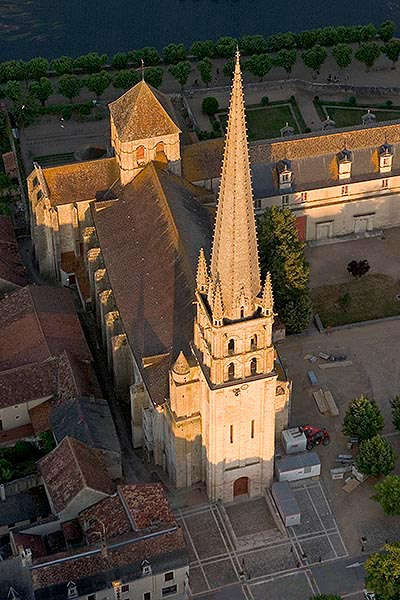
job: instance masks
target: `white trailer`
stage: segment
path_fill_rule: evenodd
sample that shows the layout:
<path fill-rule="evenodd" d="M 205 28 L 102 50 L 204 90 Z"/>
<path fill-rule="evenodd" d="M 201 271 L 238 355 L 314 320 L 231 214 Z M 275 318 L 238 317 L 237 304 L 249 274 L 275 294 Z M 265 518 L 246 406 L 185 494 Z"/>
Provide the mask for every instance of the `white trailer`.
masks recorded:
<path fill-rule="evenodd" d="M 301 521 L 301 516 L 300 509 L 296 500 L 294 494 L 287 481 L 283 481 L 281 482 L 273 482 L 271 491 L 278 511 L 281 517 L 285 527 L 299 525 Z"/>

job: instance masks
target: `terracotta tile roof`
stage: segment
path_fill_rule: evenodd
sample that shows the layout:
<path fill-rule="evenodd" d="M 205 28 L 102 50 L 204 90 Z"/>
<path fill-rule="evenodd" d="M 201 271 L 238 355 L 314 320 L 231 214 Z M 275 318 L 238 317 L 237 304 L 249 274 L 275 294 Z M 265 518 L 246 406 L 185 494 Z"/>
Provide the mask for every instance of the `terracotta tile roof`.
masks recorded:
<path fill-rule="evenodd" d="M 73 354 L 83 358 L 92 359 L 76 313 L 72 294 L 68 289 L 45 286 L 35 286 L 31 285 L 14 292 L 0 301 L 0 321 L 2 325 L 0 332 L 0 370 L 13 368 L 25 364 L 39 362 L 68 350 Z"/>
<path fill-rule="evenodd" d="M 162 524 L 173 523 L 175 520 L 161 483 L 155 484 L 144 484 L 124 485 L 118 487 L 118 492 L 130 514 L 135 524 L 135 528 L 139 530 Z"/>
<path fill-rule="evenodd" d="M 184 146 L 182 156 L 182 168 L 184 177 L 193 182 L 205 180 L 212 178 L 218 178 L 221 174 L 223 153 L 224 149 L 224 139 L 215 139 L 213 140 L 208 140 Z"/>
<path fill-rule="evenodd" d="M 119 167 L 116 159 L 113 157 L 78 163 L 75 163 L 43 169 L 43 174 L 46 181 L 50 196 L 50 202 L 52 206 L 76 202 L 93 200 L 109 189 L 119 178 Z"/>
<path fill-rule="evenodd" d="M 62 512 L 80 491 L 87 488 L 110 495 L 113 491 L 112 483 L 107 473 L 106 467 L 99 451 L 90 448 L 71 437 L 66 437 L 57 447 L 39 462 L 41 472 L 56 512 Z"/>
<path fill-rule="evenodd" d="M 72 542 L 76 543 L 83 540 L 83 533 L 82 528 L 78 519 L 73 519 L 73 520 L 61 523 L 62 528 L 64 535 L 65 540 L 68 542 Z"/>
<path fill-rule="evenodd" d="M 144 81 L 141 81 L 115 101 L 109 104 L 110 113 L 118 134 L 120 141 L 127 141 L 138 140 L 170 134 L 181 133 L 173 119 L 173 109 L 171 103 L 167 97 L 150 86 Z"/>
<path fill-rule="evenodd" d="M 92 363 L 86 358 L 82 359 L 71 354 L 70 352 L 65 351 L 59 356 L 57 378 L 57 397 L 56 404 L 58 405 L 82 396 L 93 396 L 97 398 L 101 398 L 102 394 Z"/>
<path fill-rule="evenodd" d="M 17 173 L 17 164 L 16 157 L 13 151 L 8 151 L 10 152 L 4 153 L 3 152 L 2 157 L 4 168 L 4 169 L 7 175 L 15 176 Z"/>
<path fill-rule="evenodd" d="M 32 551 L 32 555 L 33 559 L 39 558 L 47 555 L 47 551 L 43 539 L 41 535 L 37 535 L 22 533 L 12 533 L 13 540 L 17 549 L 21 547 L 24 549 L 28 549 L 28 548 Z"/>
<path fill-rule="evenodd" d="M 28 282 L 28 276 L 20 255 L 11 218 L 0 214 L 0 279 L 11 283 L 17 286 L 25 286 Z"/>
<path fill-rule="evenodd" d="M 33 429 L 36 434 L 47 431 L 51 429 L 49 419 L 51 407 L 49 400 L 44 402 L 29 409 L 29 413 Z"/>
<path fill-rule="evenodd" d="M 168 369 L 161 369 L 161 380 L 156 377 L 148 377 L 142 363 L 144 357 L 171 353 L 174 361 L 182 348 L 188 351 L 188 344 L 192 337 L 193 321 L 193 303 L 198 252 L 203 246 L 208 256 L 211 241 L 212 229 L 209 212 L 201 205 L 204 192 L 181 178 L 169 173 L 158 164 L 150 163 L 132 182 L 125 187 L 119 201 L 97 212 L 93 207 L 93 217 L 105 265 L 124 328 L 147 387 L 152 386 L 150 394 L 154 403 L 164 402 Z M 160 371 L 158 364 L 156 371 Z"/>
<path fill-rule="evenodd" d="M 131 524 L 125 509 L 118 495 L 114 495 L 105 499 L 86 509 L 80 512 L 79 519 L 82 529 L 86 531 L 87 538 L 89 544 L 99 542 L 98 532 L 102 522 L 104 523 L 107 540 L 127 533 L 132 530 Z"/>
<path fill-rule="evenodd" d="M 58 559 L 58 563 L 46 565 L 46 559 L 39 559 L 34 561 L 32 572 L 33 586 L 36 593 L 35 597 L 41 600 L 47 597 L 47 587 L 54 586 L 54 598 L 59 597 L 57 593 L 62 594 L 66 592 L 65 586 L 60 586 L 71 581 L 75 582 L 79 591 L 81 583 L 85 585 L 86 589 L 101 589 L 105 582 L 110 583 L 115 579 L 122 576 L 125 572 L 130 574 L 130 580 L 141 576 L 141 563 L 145 558 L 152 563 L 164 560 L 164 571 L 171 567 L 171 560 L 166 560 L 169 554 L 176 562 L 180 566 L 187 564 L 187 558 L 183 533 L 179 527 L 174 532 L 164 534 L 151 538 L 139 540 L 132 540 L 127 534 L 126 544 L 113 548 L 111 543 L 108 548 L 107 556 L 103 557 L 100 551 L 86 556 L 75 557 L 70 553 L 60 553 L 52 556 L 51 560 Z M 98 583 L 99 588 L 92 587 L 88 588 L 90 578 L 102 577 Z M 37 593 L 43 588 L 43 595 Z M 69 558 L 63 562 L 62 558 Z"/>
<path fill-rule="evenodd" d="M 18 440 L 27 438 L 33 436 L 34 434 L 33 428 L 31 424 L 27 424 L 12 429 L 0 432 L 0 444 L 9 444 Z"/>
<path fill-rule="evenodd" d="M 0 372 L 0 408 L 3 408 L 38 399 L 51 397 L 56 393 L 57 385 L 57 359 L 51 359 L 46 361 L 26 365 Z"/>

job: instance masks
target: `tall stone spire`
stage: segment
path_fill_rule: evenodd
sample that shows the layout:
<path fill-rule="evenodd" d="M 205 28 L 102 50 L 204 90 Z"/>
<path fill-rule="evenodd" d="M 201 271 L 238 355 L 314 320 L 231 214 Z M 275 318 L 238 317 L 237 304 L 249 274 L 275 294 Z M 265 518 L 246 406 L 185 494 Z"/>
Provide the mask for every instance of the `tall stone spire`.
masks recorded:
<path fill-rule="evenodd" d="M 218 274 L 220 281 L 224 310 L 224 317 L 233 320 L 254 315 L 256 297 L 260 290 L 260 277 L 252 189 L 246 129 L 242 81 L 239 59 L 239 51 L 237 51 L 229 113 L 215 227 L 211 263 L 211 278 L 214 284 Z"/>
<path fill-rule="evenodd" d="M 200 249 L 197 269 L 196 282 L 197 288 L 199 292 L 204 293 L 208 292 L 208 287 L 209 281 L 207 265 L 203 248 Z"/>

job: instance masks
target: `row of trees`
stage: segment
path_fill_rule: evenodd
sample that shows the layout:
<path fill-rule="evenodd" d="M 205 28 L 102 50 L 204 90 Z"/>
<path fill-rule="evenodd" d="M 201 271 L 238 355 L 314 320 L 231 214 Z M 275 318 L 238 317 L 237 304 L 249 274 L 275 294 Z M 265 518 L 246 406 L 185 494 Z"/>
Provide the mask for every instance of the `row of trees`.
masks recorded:
<path fill-rule="evenodd" d="M 0 63 L 0 83 L 5 83 L 10 80 L 24 81 L 35 80 L 48 76 L 50 72 L 55 72 L 58 76 L 76 73 L 98 73 L 108 64 L 114 69 L 123 70 L 129 67 L 138 68 L 143 60 L 145 66 L 157 66 L 162 62 L 173 65 L 187 60 L 188 56 L 193 56 L 199 60 L 206 58 L 228 58 L 233 57 L 237 44 L 244 55 L 259 55 L 278 52 L 282 50 L 309 50 L 316 46 L 334 46 L 341 44 L 363 43 L 371 41 L 378 37 L 382 42 L 386 43 L 392 40 L 396 27 L 393 21 L 385 21 L 378 28 L 374 25 L 326 27 L 294 34 L 290 32 L 274 34 L 266 38 L 261 35 L 244 36 L 239 39 L 225 36 L 220 38 L 215 42 L 210 40 L 194 42 L 188 51 L 183 44 L 170 44 L 163 49 L 161 54 L 153 47 L 117 53 L 111 57 L 106 54 L 92 52 L 75 58 L 63 56 L 50 61 L 42 57 L 37 57 L 27 61 L 17 60 Z"/>

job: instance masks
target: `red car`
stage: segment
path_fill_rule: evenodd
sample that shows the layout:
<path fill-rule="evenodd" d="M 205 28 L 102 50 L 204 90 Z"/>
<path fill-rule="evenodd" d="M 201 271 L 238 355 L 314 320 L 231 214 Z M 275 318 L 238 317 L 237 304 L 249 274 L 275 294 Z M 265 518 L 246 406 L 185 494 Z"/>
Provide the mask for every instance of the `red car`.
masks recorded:
<path fill-rule="evenodd" d="M 299 428 L 305 435 L 307 439 L 307 444 L 306 446 L 307 450 L 312 450 L 316 445 L 321 445 L 327 446 L 330 442 L 330 438 L 329 433 L 326 428 L 322 428 L 314 427 L 310 425 L 304 425 Z"/>

